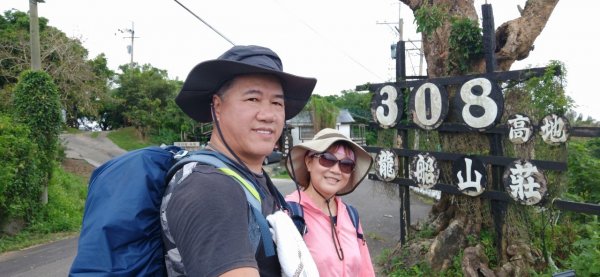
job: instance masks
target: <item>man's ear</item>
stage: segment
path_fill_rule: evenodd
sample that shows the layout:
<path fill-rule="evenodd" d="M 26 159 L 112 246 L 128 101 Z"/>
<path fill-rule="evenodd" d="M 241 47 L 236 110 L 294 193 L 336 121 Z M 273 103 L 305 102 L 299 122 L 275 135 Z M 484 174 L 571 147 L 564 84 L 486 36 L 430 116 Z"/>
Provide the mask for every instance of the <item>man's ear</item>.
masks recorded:
<path fill-rule="evenodd" d="M 222 99 L 217 95 L 215 94 L 212 96 L 211 109 L 213 109 L 213 117 L 217 117 L 212 119 L 214 120 L 212 121 L 217 121 L 220 116 L 220 110 L 222 103 Z"/>

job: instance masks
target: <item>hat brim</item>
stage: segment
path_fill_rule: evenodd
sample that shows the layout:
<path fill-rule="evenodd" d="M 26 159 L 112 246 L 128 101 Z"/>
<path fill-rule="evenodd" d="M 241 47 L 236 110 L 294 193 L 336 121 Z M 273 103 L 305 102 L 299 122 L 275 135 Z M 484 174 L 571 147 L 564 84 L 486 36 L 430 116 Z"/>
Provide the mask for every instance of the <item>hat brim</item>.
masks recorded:
<path fill-rule="evenodd" d="M 345 187 L 335 194 L 341 196 L 353 192 L 368 173 L 371 167 L 373 160 L 369 153 L 353 141 L 344 137 L 332 137 L 328 138 L 308 141 L 297 145 L 292 148 L 286 162 L 286 167 L 289 172 L 293 172 L 293 176 L 298 184 L 304 188 L 307 188 L 310 181 L 310 177 L 306 165 L 304 158 L 307 151 L 314 151 L 319 153 L 324 152 L 334 143 L 340 141 L 348 142 L 356 157 L 356 164 L 355 169 L 352 174 L 346 187 Z"/>
<path fill-rule="evenodd" d="M 292 118 L 300 112 L 308 101 L 316 84 L 316 78 L 306 78 L 275 70 L 272 70 L 239 62 L 226 60 L 210 60 L 196 65 L 188 75 L 179 94 L 176 98 L 175 101 L 182 111 L 195 120 L 199 122 L 212 122 L 212 117 L 210 109 L 210 105 L 212 101 L 212 97 L 221 86 L 227 81 L 239 75 L 256 74 L 268 74 L 276 76 L 280 81 L 283 89 L 285 102 L 285 120 Z"/>

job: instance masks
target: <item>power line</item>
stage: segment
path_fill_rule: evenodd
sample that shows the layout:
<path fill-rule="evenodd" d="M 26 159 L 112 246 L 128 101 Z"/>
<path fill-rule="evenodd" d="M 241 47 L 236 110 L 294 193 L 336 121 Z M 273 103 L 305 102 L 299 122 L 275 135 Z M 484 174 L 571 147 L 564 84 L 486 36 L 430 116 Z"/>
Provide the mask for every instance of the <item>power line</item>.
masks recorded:
<path fill-rule="evenodd" d="M 190 13 L 207 26 L 215 32 L 224 39 L 234 46 L 236 44 L 222 34 L 217 30 L 201 18 L 185 6 L 177 0 L 173 0 L 177 3 Z"/>
<path fill-rule="evenodd" d="M 377 78 L 381 80 L 385 80 L 384 79 L 361 63 L 356 59 L 346 52 L 342 50 L 341 50 L 328 39 L 324 36 L 320 34 L 317 30 L 300 18 L 293 13 L 276 0 L 274 0 L 279 6 L 282 9 L 293 16 L 304 25 L 322 39 L 330 44 L 331 47 L 345 56 L 352 61 Z"/>

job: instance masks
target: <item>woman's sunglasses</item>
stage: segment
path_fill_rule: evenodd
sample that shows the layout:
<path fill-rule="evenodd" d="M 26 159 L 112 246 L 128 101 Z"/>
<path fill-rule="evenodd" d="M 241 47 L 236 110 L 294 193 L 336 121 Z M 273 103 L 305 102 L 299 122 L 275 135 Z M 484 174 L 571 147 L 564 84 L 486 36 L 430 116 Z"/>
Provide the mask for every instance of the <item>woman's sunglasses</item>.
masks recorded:
<path fill-rule="evenodd" d="M 348 174 L 352 173 L 355 167 L 355 162 L 349 158 L 345 158 L 341 160 L 339 160 L 332 154 L 328 152 L 324 152 L 326 153 L 322 153 L 314 154 L 313 157 L 318 157 L 319 159 L 319 164 L 322 166 L 329 168 L 333 167 L 335 164 L 339 162 L 339 167 L 341 172 Z"/>

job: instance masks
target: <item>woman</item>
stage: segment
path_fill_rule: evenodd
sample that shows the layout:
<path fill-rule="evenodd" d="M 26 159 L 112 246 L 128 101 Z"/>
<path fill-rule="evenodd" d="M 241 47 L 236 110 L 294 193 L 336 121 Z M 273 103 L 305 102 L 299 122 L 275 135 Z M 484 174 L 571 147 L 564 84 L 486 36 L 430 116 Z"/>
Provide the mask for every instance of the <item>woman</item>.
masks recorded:
<path fill-rule="evenodd" d="M 372 158 L 366 151 L 338 131 L 330 128 L 326 128 L 317 133 L 313 140 L 296 145 L 291 150 L 286 164 L 288 171 L 300 188 L 286 197 L 287 201 L 299 203 L 302 208 L 307 229 L 304 239 L 312 255 L 321 276 L 375 276 L 368 248 L 365 240 L 356 234 L 363 234 L 362 227 L 358 223 L 358 233 L 349 215 L 349 211 L 339 196 L 351 193 L 358 185 L 366 175 L 372 163 Z"/>

